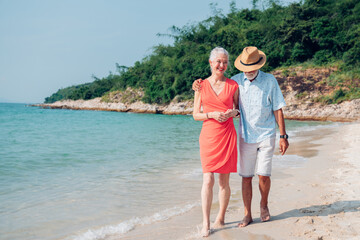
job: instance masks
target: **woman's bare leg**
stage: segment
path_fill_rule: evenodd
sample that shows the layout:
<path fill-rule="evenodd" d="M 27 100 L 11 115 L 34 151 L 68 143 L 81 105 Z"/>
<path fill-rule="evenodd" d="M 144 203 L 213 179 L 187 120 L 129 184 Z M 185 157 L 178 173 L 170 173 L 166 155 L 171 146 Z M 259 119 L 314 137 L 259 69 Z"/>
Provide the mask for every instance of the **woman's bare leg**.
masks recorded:
<path fill-rule="evenodd" d="M 226 174 L 219 174 L 219 212 L 218 214 L 215 222 L 214 227 L 223 227 L 225 223 L 225 215 L 226 211 L 229 201 L 231 193 L 231 190 L 229 185 L 230 173 Z"/>
<path fill-rule="evenodd" d="M 201 232 L 202 236 L 206 237 L 209 236 L 210 232 L 210 211 L 212 203 L 213 195 L 214 178 L 214 174 L 212 173 L 204 173 L 203 176 L 203 183 L 201 193 L 202 204 L 203 220 L 203 227 Z"/>

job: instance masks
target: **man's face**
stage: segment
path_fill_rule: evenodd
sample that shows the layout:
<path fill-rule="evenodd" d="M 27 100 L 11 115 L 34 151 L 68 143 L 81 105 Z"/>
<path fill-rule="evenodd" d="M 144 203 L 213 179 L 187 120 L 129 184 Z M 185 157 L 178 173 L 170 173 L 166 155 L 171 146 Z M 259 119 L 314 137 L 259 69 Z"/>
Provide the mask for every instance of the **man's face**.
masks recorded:
<path fill-rule="evenodd" d="M 245 72 L 244 73 L 245 75 L 248 80 L 252 80 L 256 78 L 258 71 L 259 70 L 253 70 L 255 71 Z"/>

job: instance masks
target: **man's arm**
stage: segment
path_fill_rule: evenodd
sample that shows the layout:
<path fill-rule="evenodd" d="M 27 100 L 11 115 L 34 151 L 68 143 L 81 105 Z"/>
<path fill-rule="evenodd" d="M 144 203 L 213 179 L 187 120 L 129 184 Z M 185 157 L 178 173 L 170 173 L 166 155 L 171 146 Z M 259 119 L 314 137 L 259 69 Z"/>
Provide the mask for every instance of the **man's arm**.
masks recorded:
<path fill-rule="evenodd" d="M 240 110 L 239 109 L 239 89 L 238 87 L 234 95 L 233 96 L 233 101 L 234 109 Z"/>
<path fill-rule="evenodd" d="M 282 109 L 281 108 L 279 109 L 274 111 L 275 118 L 279 128 L 280 134 L 281 135 L 286 135 L 285 124 L 283 113 Z M 284 155 L 289 145 L 288 140 L 285 138 L 280 138 L 279 147 L 281 154 Z"/>
<path fill-rule="evenodd" d="M 237 89 L 233 96 L 233 109 L 228 109 L 225 113 L 225 115 L 227 118 L 232 117 L 236 117 L 238 115 L 239 111 L 239 89 Z"/>

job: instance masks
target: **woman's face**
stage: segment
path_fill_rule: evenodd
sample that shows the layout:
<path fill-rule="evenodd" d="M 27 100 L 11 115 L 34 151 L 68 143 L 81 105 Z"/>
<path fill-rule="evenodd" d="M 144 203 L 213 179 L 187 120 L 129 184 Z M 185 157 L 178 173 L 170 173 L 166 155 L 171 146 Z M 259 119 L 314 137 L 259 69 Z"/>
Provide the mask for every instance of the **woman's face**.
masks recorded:
<path fill-rule="evenodd" d="M 209 60 L 210 65 L 212 70 L 212 73 L 218 75 L 220 74 L 223 75 L 227 68 L 228 64 L 228 58 L 226 54 L 220 53 L 219 54 L 218 53 L 213 61 Z"/>

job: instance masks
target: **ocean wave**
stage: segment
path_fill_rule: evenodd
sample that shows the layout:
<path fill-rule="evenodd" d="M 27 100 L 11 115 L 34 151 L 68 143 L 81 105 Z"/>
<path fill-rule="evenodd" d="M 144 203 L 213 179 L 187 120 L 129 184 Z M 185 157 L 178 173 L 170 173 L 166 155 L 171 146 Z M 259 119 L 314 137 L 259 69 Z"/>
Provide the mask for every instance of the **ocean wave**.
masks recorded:
<path fill-rule="evenodd" d="M 202 174 L 203 174 L 202 168 L 195 168 L 197 169 L 193 169 L 184 173 L 184 171 L 181 175 L 180 178 L 185 179 L 197 179 L 202 178 Z"/>
<path fill-rule="evenodd" d="M 287 133 L 292 141 L 297 141 L 302 139 L 298 137 L 296 138 L 291 138 L 295 136 L 300 132 L 309 132 L 322 129 L 328 128 L 332 128 L 337 127 L 344 124 L 345 123 L 333 122 L 325 123 L 319 124 L 321 123 L 316 124 L 317 122 L 313 123 L 310 124 L 315 124 L 316 125 L 307 125 L 295 126 L 291 126 L 288 130 L 287 128 Z M 279 132 L 277 132 L 277 138 L 279 138 Z"/>
<path fill-rule="evenodd" d="M 121 235 L 126 233 L 132 230 L 137 226 L 147 225 L 156 222 L 164 221 L 170 218 L 184 213 L 189 211 L 196 206 L 200 206 L 199 202 L 196 203 L 188 204 L 184 206 L 177 206 L 163 210 L 150 216 L 140 217 L 135 217 L 128 220 L 120 223 L 116 225 L 111 225 L 102 227 L 98 229 L 91 229 L 84 233 L 66 239 L 71 240 L 98 240 L 105 239 L 110 236 L 117 235 Z"/>
<path fill-rule="evenodd" d="M 273 161 L 272 161 L 274 169 L 275 168 L 293 168 L 300 167 L 304 165 L 308 159 L 307 158 L 296 155 L 282 155 L 284 156 L 278 155 L 274 155 L 273 157 Z"/>

